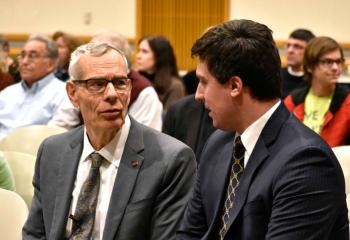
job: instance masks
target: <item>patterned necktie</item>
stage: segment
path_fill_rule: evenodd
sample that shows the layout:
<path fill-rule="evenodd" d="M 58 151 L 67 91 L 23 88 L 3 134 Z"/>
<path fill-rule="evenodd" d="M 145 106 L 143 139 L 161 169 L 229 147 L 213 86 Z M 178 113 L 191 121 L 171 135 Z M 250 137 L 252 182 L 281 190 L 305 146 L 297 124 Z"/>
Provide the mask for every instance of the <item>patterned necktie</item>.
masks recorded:
<path fill-rule="evenodd" d="M 91 163 L 91 167 L 88 176 L 83 184 L 79 194 L 77 203 L 74 215 L 69 217 L 73 220 L 71 235 L 69 239 L 90 239 L 92 232 L 94 224 L 96 208 L 100 182 L 100 174 L 99 169 L 104 159 L 99 153 L 94 152 L 90 155 Z"/>
<path fill-rule="evenodd" d="M 240 135 L 235 138 L 234 147 L 232 161 L 230 178 L 229 181 L 226 194 L 223 210 L 223 214 L 221 220 L 221 228 L 219 234 L 220 239 L 222 240 L 224 236 L 228 229 L 228 224 L 230 217 L 230 212 L 234 206 L 234 199 L 236 195 L 236 191 L 240 183 L 239 181 L 244 169 L 244 157 L 245 149 L 241 141 Z"/>

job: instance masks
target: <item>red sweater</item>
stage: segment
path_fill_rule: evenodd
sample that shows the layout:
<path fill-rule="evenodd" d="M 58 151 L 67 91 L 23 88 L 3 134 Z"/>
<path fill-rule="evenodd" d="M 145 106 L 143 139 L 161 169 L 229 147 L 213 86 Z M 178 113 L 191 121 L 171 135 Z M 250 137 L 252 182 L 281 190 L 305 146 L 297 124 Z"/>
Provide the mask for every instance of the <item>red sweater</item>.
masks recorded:
<path fill-rule="evenodd" d="M 329 110 L 325 113 L 324 121 L 322 125 L 320 134 L 327 143 L 332 147 L 350 144 L 350 94 L 349 90 L 345 87 L 337 84 L 330 106 Z M 298 89 L 294 91 L 289 95 L 285 98 L 284 102 L 287 107 L 299 120 L 303 122 L 304 116 L 305 99 L 307 94 L 309 90 L 309 87 L 303 87 L 305 88 Z"/>

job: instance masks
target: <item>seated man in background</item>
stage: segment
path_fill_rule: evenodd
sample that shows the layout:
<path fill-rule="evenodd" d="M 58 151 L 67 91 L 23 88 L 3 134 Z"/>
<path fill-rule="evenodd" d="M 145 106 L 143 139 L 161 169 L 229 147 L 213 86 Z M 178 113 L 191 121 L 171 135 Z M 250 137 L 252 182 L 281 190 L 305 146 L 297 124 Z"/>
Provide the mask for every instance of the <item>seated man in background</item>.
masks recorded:
<path fill-rule="evenodd" d="M 174 137 L 183 142 L 192 148 L 196 155 L 197 162 L 199 161 L 202 150 L 206 141 L 210 135 L 215 129 L 211 119 L 208 115 L 209 112 L 201 101 L 196 101 L 193 93 L 179 100 L 171 106 L 167 112 L 163 123 L 163 127 L 162 131 L 167 134 Z"/>
<path fill-rule="evenodd" d="M 80 109 L 84 125 L 60 135 L 53 136 L 44 141 L 39 150 L 33 182 L 35 191 L 32 205 L 28 219 L 23 228 L 23 239 L 88 239 L 116 239 L 170 240 L 175 239 L 175 233 L 189 197 L 196 168 L 195 158 L 192 150 L 180 141 L 140 124 L 127 114 L 131 91 L 131 82 L 128 76 L 128 65 L 124 54 L 112 45 L 104 43 L 90 43 L 81 46 L 73 53 L 69 69 L 71 79 L 67 83 L 67 93 L 74 106 Z"/>
<path fill-rule="evenodd" d="M 281 68 L 281 80 L 282 78 L 281 84 L 282 98 L 284 98 L 292 91 L 297 88 L 305 86 L 307 84 L 303 78 L 304 74 L 303 69 L 303 61 L 304 51 L 308 42 L 315 37 L 313 33 L 306 29 L 297 29 L 291 33 L 289 37 L 287 42 L 286 53 L 286 59 L 287 67 Z"/>
<path fill-rule="evenodd" d="M 38 35 L 30 37 L 24 46 L 19 57 L 20 67 L 21 81 L 13 85 L 9 86 L 0 92 L 0 139 L 16 128 L 37 124 L 47 124 L 54 114 L 60 105 L 67 97 L 65 89 L 65 84 L 54 76 L 53 72 L 56 66 L 58 54 L 56 44 L 45 36 Z"/>
<path fill-rule="evenodd" d="M 160 131 L 162 127 L 162 112 L 163 108 L 156 92 L 149 80 L 144 77 L 136 71 L 131 69 L 128 76 L 131 80 L 132 87 L 131 92 L 131 96 L 129 106 L 129 114 L 139 122 L 147 126 L 151 127 Z M 78 126 L 81 122 L 79 116 L 79 110 L 74 108 L 68 100 L 61 107 L 48 125 L 54 125 L 70 129 Z M 131 53 L 129 45 L 126 38 L 116 32 L 102 31 L 93 36 L 91 42 L 103 42 L 111 44 L 117 47 L 125 54 L 131 68 Z"/>
<path fill-rule="evenodd" d="M 344 56 L 342 48 L 335 40 L 328 37 L 317 37 L 310 41 L 305 51 L 304 60 L 304 66 L 305 78 L 310 85 L 294 91 L 284 101 L 289 110 L 294 113 L 297 118 L 307 126 L 323 137 L 331 147 L 350 144 L 350 92 L 348 88 L 337 82 L 342 72 L 342 65 L 344 62 Z"/>

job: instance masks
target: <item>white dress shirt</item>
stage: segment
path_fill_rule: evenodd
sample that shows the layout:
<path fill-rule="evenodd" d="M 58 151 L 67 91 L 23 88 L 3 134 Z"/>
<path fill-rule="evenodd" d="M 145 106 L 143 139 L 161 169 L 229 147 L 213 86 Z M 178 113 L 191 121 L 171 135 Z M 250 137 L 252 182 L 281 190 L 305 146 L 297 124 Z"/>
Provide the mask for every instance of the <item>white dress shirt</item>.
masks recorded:
<path fill-rule="evenodd" d="M 245 148 L 244 163 L 244 167 L 246 167 L 252 152 L 261 133 L 264 127 L 272 115 L 278 107 L 280 105 L 281 101 L 280 100 L 266 112 L 259 118 L 250 125 L 241 135 L 241 140 Z"/>
<path fill-rule="evenodd" d="M 133 103 L 129 108 L 129 113 L 134 119 L 143 124 L 159 131 L 161 131 L 162 127 L 162 118 L 163 106 L 159 99 L 158 95 L 155 90 L 152 86 L 145 88 L 141 91 L 136 99 Z"/>
<path fill-rule="evenodd" d="M 131 123 L 130 122 L 130 118 L 127 116 L 124 124 L 112 140 L 105 146 L 97 152 L 107 160 L 103 162 L 100 168 L 100 186 L 96 209 L 96 213 L 93 231 L 91 239 L 102 239 L 107 213 L 114 184 L 126 141 L 129 133 Z M 78 168 L 76 179 L 74 185 L 74 189 L 72 194 L 73 198 L 71 203 L 70 214 L 74 215 L 75 210 L 81 188 L 89 173 L 91 163 L 89 155 L 96 151 L 90 144 L 85 128 L 84 130 L 84 138 L 83 149 Z M 72 220 L 68 218 L 66 236 L 70 236 L 72 225 Z"/>

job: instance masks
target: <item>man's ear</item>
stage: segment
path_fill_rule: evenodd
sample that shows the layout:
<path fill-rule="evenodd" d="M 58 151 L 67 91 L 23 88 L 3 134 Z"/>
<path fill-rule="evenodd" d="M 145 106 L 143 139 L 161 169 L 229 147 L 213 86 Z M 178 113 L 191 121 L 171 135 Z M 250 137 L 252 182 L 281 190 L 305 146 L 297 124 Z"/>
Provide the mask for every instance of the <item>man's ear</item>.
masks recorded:
<path fill-rule="evenodd" d="M 79 107 L 77 93 L 77 88 L 76 90 L 77 86 L 70 80 L 66 82 L 66 91 L 69 98 L 74 107 L 78 108 Z"/>
<path fill-rule="evenodd" d="M 243 83 L 241 78 L 237 76 L 232 76 L 234 77 L 231 77 L 229 81 L 231 88 L 231 93 L 230 93 L 232 97 L 234 97 L 238 95 L 242 92 L 243 88 Z"/>

